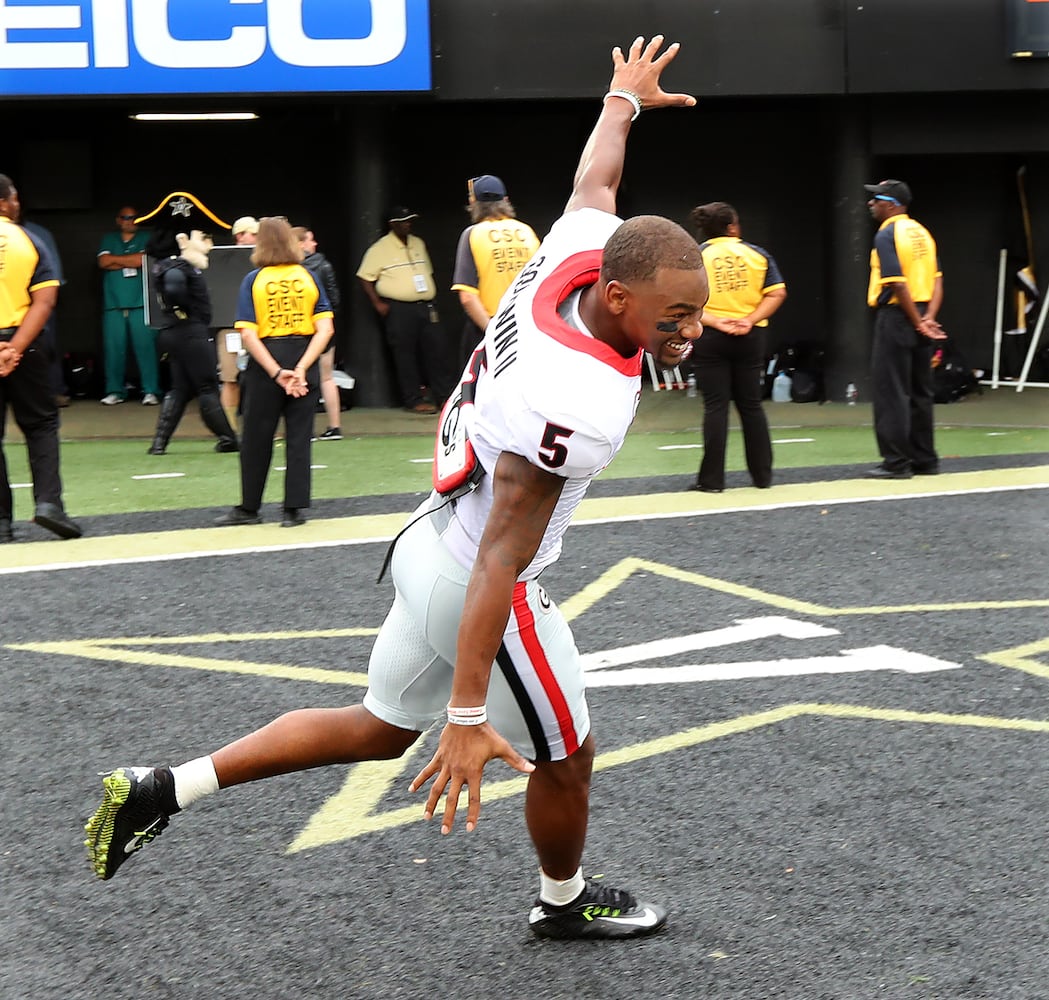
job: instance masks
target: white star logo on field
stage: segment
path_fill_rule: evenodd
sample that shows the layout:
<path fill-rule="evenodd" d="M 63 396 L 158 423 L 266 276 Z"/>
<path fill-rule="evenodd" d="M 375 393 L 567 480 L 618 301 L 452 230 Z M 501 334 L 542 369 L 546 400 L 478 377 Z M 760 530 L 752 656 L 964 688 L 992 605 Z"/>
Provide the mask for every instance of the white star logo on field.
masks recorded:
<path fill-rule="evenodd" d="M 660 638 L 582 654 L 587 687 L 637 689 L 641 686 L 755 680 L 819 674 L 842 675 L 866 671 L 922 673 L 975 667 L 973 662 L 952 663 L 893 646 L 841 649 L 849 634 L 840 627 L 845 617 L 910 615 L 925 611 L 1015 611 L 1049 606 L 1049 599 L 992 600 L 926 605 L 831 606 L 759 590 L 631 555 L 607 569 L 559 604 L 565 620 L 571 623 L 614 594 L 637 574 L 662 577 L 679 585 L 727 595 L 773 610 L 773 614 L 750 615 L 698 633 Z M 25 643 L 0 643 L 0 652 L 33 653 L 147 668 L 173 668 L 365 689 L 369 680 L 364 672 L 330 667 L 332 661 L 366 664 L 368 656 L 364 641 L 376 638 L 378 626 L 358 626 L 330 629 L 161 636 L 118 636 Z M 1049 720 L 944 712 L 934 703 L 921 708 L 815 701 L 790 701 L 694 724 L 682 718 L 683 729 L 662 730 L 656 718 L 648 738 L 606 751 L 595 759 L 594 771 L 631 766 L 662 755 L 686 753 L 704 744 L 812 719 L 871 722 L 872 740 L 878 739 L 876 725 L 961 728 L 1049 736 Z M 399 759 L 354 763 L 338 788 L 320 804 L 286 849 L 289 855 L 424 821 L 420 801 L 404 802 L 403 790 L 418 754 L 431 755 L 441 729 L 438 725 Z M 1049 636 L 1045 636 L 1041 618 L 1036 618 L 1036 640 L 970 658 L 1049 680 Z M 287 643 L 288 654 L 262 662 L 216 655 L 222 647 L 240 644 Z M 494 776 L 483 785 L 486 804 L 525 794 L 528 779 L 518 775 L 501 779 Z M 339 652 L 324 652 L 322 665 L 302 661 L 314 643 L 340 642 Z M 773 659 L 747 658 L 747 644 L 777 640 Z M 743 648 L 722 660 L 713 650 Z M 787 647 L 803 643 L 795 656 Z"/>

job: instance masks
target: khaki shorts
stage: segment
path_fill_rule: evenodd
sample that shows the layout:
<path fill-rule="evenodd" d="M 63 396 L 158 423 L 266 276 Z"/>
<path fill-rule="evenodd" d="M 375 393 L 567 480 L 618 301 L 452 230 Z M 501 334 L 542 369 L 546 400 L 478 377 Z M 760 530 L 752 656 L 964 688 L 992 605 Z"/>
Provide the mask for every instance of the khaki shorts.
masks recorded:
<path fill-rule="evenodd" d="M 234 383 L 238 381 L 239 370 L 237 364 L 238 353 L 229 352 L 226 348 L 226 333 L 237 332 L 233 330 L 222 329 L 217 331 L 215 339 L 219 377 L 221 383 Z"/>
<path fill-rule="evenodd" d="M 423 731 L 443 719 L 450 694 L 459 623 L 470 573 L 454 560 L 440 538 L 450 512 L 449 508 L 423 517 L 405 531 L 396 544 L 391 567 L 397 594 L 373 647 L 369 664 L 369 688 L 364 699 L 364 707 L 379 719 L 405 730 Z M 491 677 L 487 699 L 488 717 L 494 728 L 527 758 L 540 761 L 558 761 L 572 754 L 589 734 L 590 720 L 581 661 L 567 621 L 536 580 L 516 584 L 513 606 Z"/>

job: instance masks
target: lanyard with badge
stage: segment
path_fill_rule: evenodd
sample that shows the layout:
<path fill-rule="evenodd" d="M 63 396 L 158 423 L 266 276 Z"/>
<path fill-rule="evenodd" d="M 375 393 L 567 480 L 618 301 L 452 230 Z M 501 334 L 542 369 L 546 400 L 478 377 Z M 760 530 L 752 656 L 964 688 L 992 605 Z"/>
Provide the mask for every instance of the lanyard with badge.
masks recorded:
<path fill-rule="evenodd" d="M 413 284 L 415 292 L 421 295 L 424 295 L 429 292 L 429 285 L 426 276 L 415 271 L 415 265 L 423 263 L 412 258 L 410 247 L 406 244 L 405 249 L 409 259 L 409 263 L 413 270 Z M 431 301 L 428 308 L 430 324 L 439 322 L 439 316 Z"/>
<path fill-rule="evenodd" d="M 420 294 L 425 294 L 428 290 L 428 283 L 425 275 L 415 271 L 416 265 L 422 263 L 422 261 L 414 259 L 412 255 L 410 246 L 405 244 L 405 252 L 408 257 L 409 263 L 413 271 L 413 280 L 414 290 Z"/>
<path fill-rule="evenodd" d="M 139 269 L 134 267 L 122 267 L 122 274 L 124 278 L 134 278 L 139 276 Z M 127 255 L 137 252 L 133 247 L 134 239 L 129 243 L 131 244 L 125 243 L 124 250 L 124 254 Z"/>

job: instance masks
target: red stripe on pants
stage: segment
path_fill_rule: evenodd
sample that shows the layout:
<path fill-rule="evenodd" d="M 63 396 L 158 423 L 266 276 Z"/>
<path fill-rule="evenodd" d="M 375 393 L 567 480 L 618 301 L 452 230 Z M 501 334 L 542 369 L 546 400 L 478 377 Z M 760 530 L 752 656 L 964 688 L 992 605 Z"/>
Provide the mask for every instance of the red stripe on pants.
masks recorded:
<path fill-rule="evenodd" d="M 520 637 L 527 655 L 546 696 L 555 714 L 565 747 L 566 754 L 570 755 L 580 748 L 572 717 L 562 692 L 557 682 L 535 630 L 535 620 L 527 599 L 527 582 L 518 582 L 514 588 L 512 605 Z"/>

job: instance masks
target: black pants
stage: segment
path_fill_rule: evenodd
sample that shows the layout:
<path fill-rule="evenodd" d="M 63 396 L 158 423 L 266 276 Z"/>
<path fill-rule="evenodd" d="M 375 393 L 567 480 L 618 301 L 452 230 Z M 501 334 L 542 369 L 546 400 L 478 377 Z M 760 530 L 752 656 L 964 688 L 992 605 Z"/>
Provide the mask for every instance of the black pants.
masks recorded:
<path fill-rule="evenodd" d="M 160 353 L 167 356 L 169 362 L 172 390 L 186 400 L 210 392 L 217 393 L 219 389 L 216 367 L 216 355 L 213 335 L 207 327 L 194 323 L 189 323 L 183 326 L 160 330 L 157 343 Z"/>
<path fill-rule="evenodd" d="M 50 378 L 52 391 L 55 396 L 65 396 L 69 395 L 62 364 L 62 356 L 58 346 L 57 329 L 55 314 L 52 313 L 39 335 L 50 356 Z"/>
<path fill-rule="evenodd" d="M 764 331 L 755 327 L 749 334 L 734 336 L 708 326 L 694 343 L 691 363 L 704 403 L 703 434 L 704 452 L 698 474 L 698 485 L 717 491 L 724 488 L 729 404 L 734 403 L 741 422 L 747 468 L 755 486 L 763 489 L 772 483 L 772 450 L 767 420 L 762 403 L 762 377 L 764 366 Z"/>
<path fill-rule="evenodd" d="M 403 405 L 410 408 L 424 401 L 421 387 L 426 384 L 430 389 L 436 405 L 441 407 L 451 391 L 452 379 L 449 373 L 449 362 L 442 325 L 430 318 L 435 315 L 432 303 L 386 300 L 390 310 L 384 320 L 385 333 L 392 352 L 398 385 Z"/>
<path fill-rule="evenodd" d="M 35 503 L 47 502 L 62 505 L 62 488 L 59 470 L 59 417 L 51 381 L 51 347 L 38 337 L 24 353 L 18 366 L 8 375 L 0 378 L 0 518 L 12 519 L 13 513 L 13 499 L 2 444 L 6 426 L 6 413 L 9 404 L 15 420 L 24 435 L 29 460 Z M 12 339 L 9 334 L 3 336 L 4 341 Z"/>
<path fill-rule="evenodd" d="M 464 368 L 484 336 L 485 331 L 470 319 L 466 318 L 461 335 L 459 365 L 460 369 Z"/>
<path fill-rule="evenodd" d="M 310 506 L 311 490 L 311 440 L 319 396 L 319 366 L 316 362 L 306 373 L 310 392 L 299 398 L 291 397 L 252 359 L 244 373 L 242 385 L 243 427 L 240 452 L 242 508 L 253 513 L 259 510 L 272 457 L 274 435 L 282 415 L 285 422 L 286 465 L 283 506 L 287 508 L 306 508 Z M 282 368 L 293 369 L 306 349 L 310 338 L 304 336 L 266 337 L 266 347 Z"/>
<path fill-rule="evenodd" d="M 891 471 L 905 471 L 913 468 L 933 469 L 939 464 L 934 445 L 934 390 L 931 363 L 934 343 L 916 331 L 902 310 L 894 305 L 878 308 L 875 318 L 872 354 L 872 393 L 875 435 L 884 466 Z M 924 314 L 926 304 L 918 304 L 919 311 Z"/>

